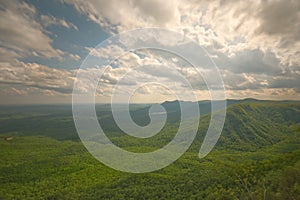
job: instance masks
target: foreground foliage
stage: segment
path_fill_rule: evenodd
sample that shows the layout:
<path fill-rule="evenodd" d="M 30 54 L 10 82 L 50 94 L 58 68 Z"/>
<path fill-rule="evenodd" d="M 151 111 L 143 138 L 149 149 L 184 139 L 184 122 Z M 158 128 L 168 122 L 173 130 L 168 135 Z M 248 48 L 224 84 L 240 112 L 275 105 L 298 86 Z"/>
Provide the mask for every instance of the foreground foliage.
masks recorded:
<path fill-rule="evenodd" d="M 57 141 L 47 137 L 27 137 L 18 137 L 11 141 L 1 141 L 0 190 L 0 197 L 4 199 L 121 199 L 199 199 L 297 199 L 300 193 L 300 152 L 297 146 L 300 140 L 280 143 L 272 147 L 255 152 L 226 151 L 222 150 L 213 152 L 203 159 L 197 158 L 197 154 L 190 152 L 168 167 L 159 171 L 146 174 L 131 174 L 115 171 L 101 164 L 90 155 L 79 142 Z"/>

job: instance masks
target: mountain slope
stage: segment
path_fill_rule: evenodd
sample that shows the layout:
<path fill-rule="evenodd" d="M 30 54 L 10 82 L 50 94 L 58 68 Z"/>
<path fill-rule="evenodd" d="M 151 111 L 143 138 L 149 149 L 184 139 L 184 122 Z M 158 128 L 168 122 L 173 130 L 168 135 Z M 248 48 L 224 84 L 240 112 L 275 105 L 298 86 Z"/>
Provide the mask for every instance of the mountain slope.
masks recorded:
<path fill-rule="evenodd" d="M 284 102 L 262 101 L 251 99 L 244 100 L 228 100 L 228 106 L 226 119 L 223 131 L 216 147 L 231 148 L 245 150 L 254 149 L 268 145 L 271 145 L 285 139 L 295 132 L 293 128 L 300 122 L 300 102 Z M 42 135 L 51 137 L 61 140 L 77 140 L 78 138 L 74 125 L 70 106 L 47 106 L 17 107 L 2 109 L 0 113 L 0 134 L 9 136 L 12 135 Z M 165 108 L 168 114 L 168 122 L 162 132 L 151 138 L 145 139 L 137 139 L 122 133 L 114 123 L 112 115 L 106 104 L 102 109 L 101 105 L 97 107 L 99 121 L 108 136 L 117 144 L 123 147 L 130 146 L 147 146 L 159 148 L 167 144 L 173 137 L 176 133 L 179 124 L 180 114 L 180 109 L 178 100 L 173 102 L 165 102 L 162 104 Z M 199 125 L 199 129 L 195 143 L 198 151 L 207 130 L 210 119 L 210 102 L 202 101 L 198 104 L 201 111 L 201 119 Z M 145 126 L 149 121 L 148 113 L 149 105 L 135 107 L 131 114 L 134 120 Z"/>
<path fill-rule="evenodd" d="M 271 145 L 287 138 L 293 137 L 296 134 L 300 134 L 299 130 L 296 130 L 294 127 L 299 125 L 300 121 L 300 102 L 278 102 L 258 101 L 256 102 L 245 102 L 232 105 L 228 107 L 224 127 L 221 136 L 217 145 L 220 146 L 243 150 L 247 150 L 256 149 L 267 145 Z M 200 124 L 198 142 L 202 140 L 206 132 L 210 115 L 208 115 L 203 118 L 203 125 Z"/>

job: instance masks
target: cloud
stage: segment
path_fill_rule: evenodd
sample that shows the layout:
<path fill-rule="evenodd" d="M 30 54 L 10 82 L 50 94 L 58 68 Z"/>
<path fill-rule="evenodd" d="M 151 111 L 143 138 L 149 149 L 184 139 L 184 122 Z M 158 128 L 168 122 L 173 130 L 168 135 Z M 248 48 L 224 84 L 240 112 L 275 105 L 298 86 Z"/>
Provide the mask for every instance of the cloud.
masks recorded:
<path fill-rule="evenodd" d="M 15 58 L 19 58 L 21 56 L 14 51 L 6 48 L 0 47 L 0 51 L 1 59 L 2 62 L 9 62 L 15 59 Z"/>
<path fill-rule="evenodd" d="M 280 91 L 283 89 L 290 89 L 296 92 L 300 92 L 300 74 L 294 73 L 286 74 L 288 73 L 279 74 L 275 76 L 273 75 L 260 74 L 246 73 L 238 74 L 225 70 L 223 71 L 222 71 L 224 83 L 227 90 L 235 90 L 239 91 L 246 90 L 258 90 L 267 89 L 272 89 L 274 93 L 276 90 Z"/>
<path fill-rule="evenodd" d="M 297 95 L 299 91 L 300 51 L 300 26 L 299 1 L 293 0 L 268 0 L 264 1 L 258 0 L 235 1 L 231 0 L 176 0 L 158 1 L 136 0 L 120 1 L 92 0 L 88 1 L 80 0 L 60 0 L 61 2 L 72 5 L 78 12 L 108 31 L 113 34 L 141 27 L 157 27 L 168 28 L 182 33 L 185 37 L 189 37 L 205 48 L 221 70 L 226 87 L 232 96 L 245 95 L 263 96 L 270 95 L 287 96 Z M 11 1 L 3 1 L 0 13 L 1 66 L 0 85 L 12 86 L 11 94 L 23 94 L 19 91 L 23 84 L 26 92 L 34 91 L 35 93 L 43 91 L 45 95 L 70 94 L 76 71 L 59 70 L 35 63 L 26 63 L 17 60 L 31 56 L 62 59 L 65 55 L 77 61 L 81 59 L 79 55 L 61 51 L 52 46 L 52 41 L 49 37 L 49 26 L 59 26 L 80 31 L 77 26 L 67 21 L 45 13 L 41 15 L 34 7 L 24 2 L 13 0 Z M 123 80 L 124 90 L 146 82 L 155 81 L 171 85 L 177 81 L 176 89 L 183 92 L 190 92 L 184 82 L 178 80 L 178 75 L 187 76 L 192 85 L 198 90 L 203 89 L 206 85 L 193 68 L 175 56 L 164 53 L 144 52 L 139 51 L 126 53 L 112 63 L 107 69 L 100 81 L 99 95 L 108 95 L 116 83 L 121 80 L 122 76 L 129 72 L 129 78 Z M 107 59 L 125 52 L 121 47 L 112 45 L 105 49 L 98 51 L 91 47 L 86 48 L 95 59 Z M 95 65 L 95 68 L 85 69 L 86 80 L 100 71 Z M 150 93 L 154 91 L 148 86 L 140 90 L 142 94 Z M 162 45 L 172 45 L 169 41 L 165 42 L 161 41 Z M 190 53 L 196 56 L 201 56 L 194 52 Z M 100 63 L 98 67 L 105 67 Z M 10 89 L 4 88 L 8 93 Z M 212 73 L 211 79 L 215 78 Z M 207 63 L 203 63 L 203 68 Z"/>
<path fill-rule="evenodd" d="M 79 55 L 75 54 L 68 53 L 68 56 L 73 59 L 77 61 L 81 59 L 81 57 Z"/>
<path fill-rule="evenodd" d="M 151 1 L 143 0 L 137 0 L 123 1 L 113 0 L 109 1 L 103 0 L 93 0 L 89 1 L 75 0 L 61 0 L 62 2 L 67 3 L 73 5 L 76 10 L 82 14 L 87 15 L 90 20 L 98 24 L 102 27 L 106 27 L 110 32 L 117 32 L 134 28 L 141 27 L 145 26 L 145 24 L 152 26 L 159 26 L 169 24 L 174 22 L 180 18 L 177 12 L 177 4 L 178 4 L 176 0 L 169 0 L 163 1 L 155 0 Z"/>
<path fill-rule="evenodd" d="M 108 48 L 91 48 L 89 47 L 85 48 L 89 51 L 89 55 L 104 59 L 111 58 L 115 58 L 115 57 L 123 54 L 124 53 L 125 53 L 124 49 L 117 45 L 110 45 L 106 47 Z"/>
<path fill-rule="evenodd" d="M 57 69 L 50 68 L 46 66 L 35 63 L 26 63 L 18 61 L 13 62 L 15 63 L 0 63 L 1 68 L 0 79 L 0 85 L 6 85 L 22 87 L 23 89 L 30 88 L 36 88 L 44 90 L 51 90 L 60 93 L 70 94 L 72 91 L 74 76 L 74 71 L 61 70 Z"/>
<path fill-rule="evenodd" d="M 178 57 L 169 53 L 152 50 L 140 50 L 135 52 L 128 52 L 117 59 L 113 64 L 114 67 L 109 66 L 104 74 L 100 84 L 110 84 L 112 87 L 120 81 L 123 76 L 128 76 L 121 83 L 122 90 L 125 91 L 132 86 L 141 85 L 151 82 L 156 82 L 167 86 L 171 86 L 181 92 L 191 92 L 196 91 L 196 93 L 207 91 L 206 83 L 201 76 L 202 72 L 206 75 L 206 79 L 210 82 L 214 80 L 215 74 L 209 68 L 201 69 L 201 73 L 194 69 L 190 64 Z M 222 65 L 221 72 L 225 85 L 226 90 L 229 90 L 231 95 L 238 92 L 242 94 L 251 94 L 257 96 L 264 95 L 265 90 L 272 91 L 273 95 L 276 90 L 281 91 L 288 88 L 295 92 L 299 91 L 300 79 L 300 75 L 299 71 L 287 71 L 281 68 L 279 59 L 273 53 L 268 51 L 264 52 L 258 48 L 253 50 L 246 50 L 236 53 L 230 58 L 224 58 L 223 62 L 217 63 Z M 153 95 L 153 91 L 146 88 L 140 90 L 142 94 L 146 95 L 147 91 Z M 182 78 L 186 79 L 195 90 L 191 90 L 189 85 Z M 108 48 L 104 50 L 109 52 L 116 48 Z M 103 58 L 103 54 L 99 54 L 99 58 Z M 284 92 L 281 95 L 282 99 L 286 93 Z M 295 93 L 288 93 L 290 95 Z"/>
<path fill-rule="evenodd" d="M 42 25 L 46 27 L 53 25 L 61 26 L 66 28 L 69 29 L 74 28 L 72 29 L 78 30 L 78 27 L 75 25 L 62 19 L 55 18 L 54 16 L 48 15 L 50 16 L 45 15 L 41 15 L 40 18 Z"/>
<path fill-rule="evenodd" d="M 277 1 L 262 1 L 262 7 L 257 15 L 260 19 L 261 23 L 258 29 L 257 28 L 257 32 L 266 34 L 272 36 L 281 36 L 281 40 L 280 42 L 283 47 L 286 45 L 291 46 L 295 44 L 295 41 L 299 43 L 300 37 L 300 1 L 294 0 L 289 0 L 281 1 L 275 0 Z"/>
<path fill-rule="evenodd" d="M 12 53 L 11 56 L 14 54 L 19 54 L 23 56 L 37 55 L 42 56 L 49 58 L 60 58 L 64 53 L 60 50 L 52 48 L 52 40 L 46 35 L 45 31 L 41 25 L 35 20 L 36 10 L 34 7 L 22 1 L 14 0 L 10 1 L 2 1 L 3 6 L 0 11 L 0 33 L 1 46 L 7 49 Z M 0 60 L 4 59 L 2 55 Z"/>
<path fill-rule="evenodd" d="M 300 74 L 294 73 L 288 76 L 284 74 L 281 75 L 276 77 L 270 78 L 269 83 L 269 87 L 272 88 L 291 88 L 298 92 L 300 92 Z"/>
<path fill-rule="evenodd" d="M 179 14 L 177 9 L 178 1 L 176 0 L 165 0 L 163 3 L 159 0 L 154 0 L 150 1 L 146 0 L 133 0 L 132 2 L 131 0 L 131 5 L 138 10 L 137 15 L 143 16 L 145 20 L 147 20 L 151 23 L 159 25 L 164 25 L 172 23 L 179 19 Z"/>
<path fill-rule="evenodd" d="M 271 52 L 270 51 L 264 52 L 259 49 L 256 49 L 252 50 L 245 50 L 237 52 L 232 57 L 227 59 L 227 63 L 223 64 L 229 67 L 227 69 L 233 72 L 238 73 L 247 73 L 260 74 L 264 73 L 265 74 L 274 75 L 278 74 L 282 72 L 279 59 Z M 224 63 L 224 58 L 223 61 Z"/>
<path fill-rule="evenodd" d="M 73 5 L 77 11 L 85 15 L 91 20 L 106 28 L 110 32 L 115 33 L 142 27 L 162 27 L 169 28 L 183 33 L 187 36 L 193 39 L 213 53 L 220 54 L 224 54 L 224 58 L 241 51 L 249 51 L 258 49 L 264 52 L 268 51 L 274 54 L 280 61 L 282 65 L 290 67 L 300 65 L 299 52 L 299 29 L 300 25 L 299 12 L 299 1 L 293 0 L 279 0 L 271 1 L 249 0 L 244 1 L 220 0 L 214 0 L 210 1 L 204 0 L 162 1 L 131 0 L 122 2 L 114 0 L 112 1 L 96 0 L 88 1 L 77 0 L 73 1 L 69 0 L 60 0 L 66 3 Z"/>

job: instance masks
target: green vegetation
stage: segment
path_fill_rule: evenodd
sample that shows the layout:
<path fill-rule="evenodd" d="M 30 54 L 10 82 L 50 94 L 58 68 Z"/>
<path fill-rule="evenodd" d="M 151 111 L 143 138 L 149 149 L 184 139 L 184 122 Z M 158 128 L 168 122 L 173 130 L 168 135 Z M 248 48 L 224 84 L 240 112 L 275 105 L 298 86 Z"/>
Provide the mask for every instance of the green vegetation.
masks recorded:
<path fill-rule="evenodd" d="M 55 112 L 52 106 L 6 108 L 1 110 L 0 115 L 1 150 L 0 175 L 0 199 L 268 199 L 273 200 L 292 199 L 299 199 L 300 193 L 300 102 L 276 102 L 254 101 L 249 101 L 236 102 L 228 108 L 225 126 L 218 144 L 210 154 L 202 159 L 198 159 L 198 152 L 209 122 L 210 114 L 204 115 L 201 119 L 200 126 L 197 137 L 190 149 L 178 160 L 171 165 L 156 172 L 141 174 L 133 174 L 116 171 L 100 163 L 90 155 L 78 139 L 74 127 L 70 107 L 60 105 Z M 107 125 L 108 135 L 115 144 L 134 152 L 147 152 L 161 147 L 171 140 L 176 132 L 178 125 L 178 121 L 169 121 L 160 134 L 148 139 L 135 139 L 120 132 L 114 127 L 113 123 Z M 97 109 L 100 123 L 112 117 L 107 108 L 101 106 Z M 146 108 L 135 107 L 134 111 L 140 116 Z M 6 136 L 13 136 L 12 140 L 7 141 L 2 138 Z"/>

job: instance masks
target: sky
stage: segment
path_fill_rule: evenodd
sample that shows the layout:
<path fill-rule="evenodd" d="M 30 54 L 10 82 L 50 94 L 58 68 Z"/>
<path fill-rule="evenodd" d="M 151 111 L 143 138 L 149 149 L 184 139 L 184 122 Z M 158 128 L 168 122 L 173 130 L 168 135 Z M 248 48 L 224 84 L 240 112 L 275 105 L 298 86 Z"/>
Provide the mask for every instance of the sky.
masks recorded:
<path fill-rule="evenodd" d="M 89 55 L 102 59 L 106 54 L 114 55 L 117 51 L 122 51 L 119 46 L 112 45 L 100 51 L 96 48 L 98 44 L 118 34 L 136 29 L 154 27 L 175 31 L 191 39 L 199 45 L 204 48 L 218 68 L 224 83 L 227 98 L 235 99 L 250 98 L 280 100 L 286 99 L 295 100 L 300 100 L 300 0 L 197 0 L 129 0 L 123 1 L 119 0 L 54 0 L 50 1 L 34 0 L 0 0 L 0 104 L 34 104 L 71 103 L 73 87 L 77 72 L 85 58 Z M 136 87 L 130 101 L 137 103 L 161 102 L 176 99 L 175 92 L 166 87 L 172 83 L 177 83 L 176 92 L 187 95 L 194 92 L 199 100 L 210 99 L 209 93 L 200 74 L 185 60 L 174 54 L 157 50 L 142 49 L 125 53 L 109 65 L 95 67 L 87 70 L 89 75 L 98 73 L 98 70 L 105 69 L 97 89 L 95 97 L 97 102 L 102 103 L 110 102 L 113 89 L 126 73 L 131 75 L 129 81 L 121 83 L 121 91 L 125 93 Z M 190 90 L 177 76 L 185 76 L 194 89 Z M 214 79 L 214 74 L 210 74 L 210 78 Z"/>

